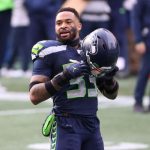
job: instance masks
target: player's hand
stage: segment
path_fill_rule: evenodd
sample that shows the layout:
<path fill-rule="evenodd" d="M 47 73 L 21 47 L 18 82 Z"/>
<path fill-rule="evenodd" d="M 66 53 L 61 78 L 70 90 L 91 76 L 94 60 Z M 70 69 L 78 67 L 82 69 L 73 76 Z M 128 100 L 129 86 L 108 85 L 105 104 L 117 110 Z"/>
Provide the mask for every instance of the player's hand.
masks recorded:
<path fill-rule="evenodd" d="M 104 79 L 107 85 L 108 82 L 108 84 L 112 82 L 113 80 L 113 78 L 119 70 L 119 69 L 116 65 L 111 71 L 106 73 L 104 77 Z"/>
<path fill-rule="evenodd" d="M 105 75 L 105 79 L 109 79 L 108 80 L 113 78 L 119 70 L 119 69 L 116 65 L 111 71 L 106 73 Z"/>
<path fill-rule="evenodd" d="M 90 67 L 84 62 L 80 62 L 78 63 L 74 63 L 66 67 L 66 69 L 64 71 L 65 77 L 66 75 L 68 79 L 69 77 L 69 80 L 75 78 L 76 78 L 83 75 L 89 75 L 90 73 Z"/>

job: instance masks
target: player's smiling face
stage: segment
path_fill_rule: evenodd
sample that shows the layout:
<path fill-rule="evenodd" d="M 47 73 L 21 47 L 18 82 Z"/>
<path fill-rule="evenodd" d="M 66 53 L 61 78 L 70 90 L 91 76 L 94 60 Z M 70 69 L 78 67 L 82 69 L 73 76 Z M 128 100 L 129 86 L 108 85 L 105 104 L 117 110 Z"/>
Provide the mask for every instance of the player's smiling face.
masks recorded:
<path fill-rule="evenodd" d="M 77 18 L 74 14 L 74 13 L 67 11 L 63 11 L 65 12 L 61 12 L 57 14 L 56 19 L 56 23 L 55 27 L 56 33 L 58 40 L 62 41 L 63 42 L 71 41 L 75 39 L 79 38 L 79 33 L 81 29 L 81 24 Z"/>

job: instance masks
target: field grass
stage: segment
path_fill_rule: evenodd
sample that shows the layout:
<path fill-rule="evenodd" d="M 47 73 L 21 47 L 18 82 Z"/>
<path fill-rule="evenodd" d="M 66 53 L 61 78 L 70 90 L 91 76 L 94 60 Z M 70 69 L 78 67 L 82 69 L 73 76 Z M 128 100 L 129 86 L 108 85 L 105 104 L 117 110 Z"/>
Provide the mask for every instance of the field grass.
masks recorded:
<path fill-rule="evenodd" d="M 15 101 L 10 101 L 0 100 L 0 150 L 33 150 L 29 148 L 29 145 L 36 143 L 48 143 L 49 139 L 42 136 L 41 132 L 41 128 L 44 120 L 48 113 L 51 106 L 48 102 L 44 102 L 36 106 L 32 105 L 29 100 L 25 101 L 17 101 L 12 97 Z M 101 121 L 101 130 L 106 146 L 106 150 L 150 150 L 150 131 L 149 127 L 150 123 L 150 114 L 140 114 L 132 112 L 132 106 L 128 106 L 126 107 L 111 107 L 103 108 L 98 111 L 98 115 Z M 12 79 L 6 78 L 1 78 L 0 81 L 2 85 L 6 86 L 8 91 L 24 92 L 28 92 L 28 87 L 29 79 L 23 78 Z M 122 80 L 119 80 L 120 86 L 119 96 L 124 95 L 128 95 L 132 96 L 135 84 L 136 78 L 134 77 Z M 147 146 L 147 147 L 140 148 L 140 146 L 130 148 L 125 146 L 120 146 L 122 142 L 127 143 L 131 143 L 138 144 L 140 143 Z M 37 149 L 39 148 L 34 150 L 46 150 L 46 148 Z M 148 96 L 148 90 L 147 93 Z"/>
<path fill-rule="evenodd" d="M 29 80 L 29 78 L 0 78 L 0 83 L 7 88 L 8 91 L 25 92 L 28 92 Z"/>

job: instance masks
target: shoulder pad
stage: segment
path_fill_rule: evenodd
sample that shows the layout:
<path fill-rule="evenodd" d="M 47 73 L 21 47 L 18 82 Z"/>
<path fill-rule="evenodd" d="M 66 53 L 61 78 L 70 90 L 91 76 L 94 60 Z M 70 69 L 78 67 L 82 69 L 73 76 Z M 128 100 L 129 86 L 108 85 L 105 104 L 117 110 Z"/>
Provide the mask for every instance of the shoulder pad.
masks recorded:
<path fill-rule="evenodd" d="M 43 48 L 44 50 L 45 45 L 44 47 L 44 43 L 47 41 L 41 41 L 37 43 L 32 47 L 31 53 L 32 61 L 33 61 L 39 57 L 39 55 L 38 55 Z"/>
<path fill-rule="evenodd" d="M 52 40 L 48 40 L 46 41 L 41 41 L 34 45 L 32 49 L 32 55 L 31 53 L 32 59 L 32 61 L 34 61 L 38 58 L 42 58 L 47 55 L 53 53 L 58 52 L 56 51 L 61 51 L 66 49 L 66 45 L 62 45 L 60 42 Z"/>

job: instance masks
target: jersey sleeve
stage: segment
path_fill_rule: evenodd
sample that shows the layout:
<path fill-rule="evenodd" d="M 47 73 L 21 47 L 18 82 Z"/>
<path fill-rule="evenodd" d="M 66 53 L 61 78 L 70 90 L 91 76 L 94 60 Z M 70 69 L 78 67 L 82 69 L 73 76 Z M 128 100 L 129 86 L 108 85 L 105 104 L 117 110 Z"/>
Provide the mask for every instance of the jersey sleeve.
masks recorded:
<path fill-rule="evenodd" d="M 62 45 L 57 41 L 49 40 L 45 41 L 41 41 L 34 45 L 31 52 L 31 55 L 33 63 L 33 75 L 44 75 L 49 77 L 50 78 L 59 73 L 62 71 L 62 66 L 61 68 L 59 63 L 55 61 L 60 59 L 62 55 L 59 54 L 62 54 L 61 51 L 66 50 L 66 46 Z"/>
<path fill-rule="evenodd" d="M 44 44 L 44 41 L 41 41 L 39 42 L 33 46 L 32 50 L 31 51 L 31 56 L 33 63 L 33 68 L 32 75 L 44 75 L 49 77 L 50 79 L 50 77 L 52 73 L 51 74 L 51 69 L 50 64 L 47 64 L 45 58 L 46 57 L 40 57 L 40 52 L 44 50 L 46 48 Z"/>
<path fill-rule="evenodd" d="M 42 75 L 46 76 L 50 78 L 52 74 L 52 72 L 50 66 L 44 62 L 44 59 L 36 59 L 33 64 L 33 68 L 32 75 Z"/>

